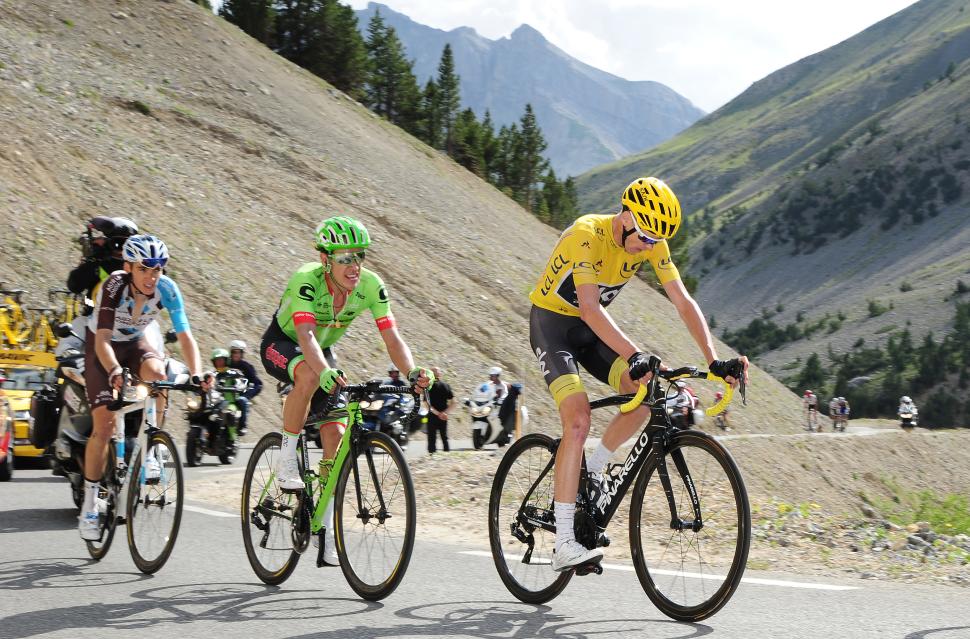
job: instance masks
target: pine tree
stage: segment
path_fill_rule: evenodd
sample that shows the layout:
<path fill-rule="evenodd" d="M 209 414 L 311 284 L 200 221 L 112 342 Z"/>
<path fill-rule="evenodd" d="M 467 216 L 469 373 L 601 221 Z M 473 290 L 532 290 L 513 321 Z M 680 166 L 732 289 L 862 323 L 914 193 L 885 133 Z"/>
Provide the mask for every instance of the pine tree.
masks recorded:
<path fill-rule="evenodd" d="M 825 374 L 822 368 L 819 356 L 813 352 L 806 361 L 805 365 L 799 375 L 798 382 L 798 388 L 820 388 L 823 384 L 825 380 Z"/>
<path fill-rule="evenodd" d="M 277 0 L 275 28 L 275 40 L 277 47 L 277 53 L 299 66 L 309 69 L 311 62 L 310 51 L 320 37 L 317 16 L 321 9 L 321 0 Z"/>
<path fill-rule="evenodd" d="M 367 86 L 367 104 L 376 114 L 387 117 L 388 109 L 387 105 L 389 89 L 387 77 L 388 63 L 388 28 L 378 9 L 368 23 L 365 45 L 368 55 L 368 64 L 369 70 Z"/>
<path fill-rule="evenodd" d="M 439 64 L 436 82 L 438 88 L 439 110 L 443 135 L 443 147 L 449 155 L 453 155 L 454 147 L 454 132 L 455 124 L 460 107 L 460 98 L 459 77 L 455 73 L 453 56 L 450 44 L 445 44 Z"/>
<path fill-rule="evenodd" d="M 365 44 L 368 56 L 367 105 L 376 113 L 413 134 L 419 134 L 420 108 L 420 92 L 413 71 L 413 63 L 406 59 L 404 48 L 393 27 L 387 27 L 378 10 L 368 25 L 368 37 Z"/>
<path fill-rule="evenodd" d="M 234 24 L 250 36 L 268 46 L 271 45 L 274 26 L 275 12 L 273 6 L 273 0 L 224 0 L 219 10 L 219 15 L 230 23 Z"/>
<path fill-rule="evenodd" d="M 494 184 L 494 166 L 496 158 L 498 146 L 493 124 L 489 110 L 486 110 L 483 120 L 480 127 L 481 135 L 481 145 L 483 161 L 483 177 L 488 181 Z"/>
<path fill-rule="evenodd" d="M 442 124 L 439 89 L 433 79 L 429 79 L 424 88 L 421 99 L 421 139 L 431 147 L 442 148 Z"/>
<path fill-rule="evenodd" d="M 548 161 L 542 155 L 547 146 L 541 131 L 537 123 L 531 104 L 527 104 L 523 115 L 520 121 L 520 133 L 518 137 L 518 152 L 515 159 L 517 166 L 517 180 L 514 190 L 518 193 L 520 203 L 531 211 L 535 199 L 536 187 L 542 173 L 548 165 Z"/>
<path fill-rule="evenodd" d="M 454 160 L 479 177 L 485 177 L 485 162 L 482 149 L 482 135 L 481 126 L 471 108 L 467 108 L 458 115 L 455 125 Z"/>
<path fill-rule="evenodd" d="M 551 167 L 542 179 L 542 190 L 540 195 L 537 199 L 537 203 L 541 203 L 538 208 L 534 206 L 534 211 L 541 221 L 548 223 L 557 228 L 564 228 L 562 224 L 562 208 L 563 190 L 562 185 L 557 178 L 554 170 Z M 544 211 L 545 217 L 539 212 Z"/>

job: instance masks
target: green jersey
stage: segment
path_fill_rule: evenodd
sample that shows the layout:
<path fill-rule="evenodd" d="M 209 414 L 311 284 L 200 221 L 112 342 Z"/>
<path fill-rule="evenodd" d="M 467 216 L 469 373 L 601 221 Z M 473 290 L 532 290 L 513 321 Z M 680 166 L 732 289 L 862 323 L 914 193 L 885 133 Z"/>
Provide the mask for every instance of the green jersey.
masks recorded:
<path fill-rule="evenodd" d="M 365 268 L 360 268 L 360 278 L 356 287 L 348 293 L 344 307 L 338 313 L 334 313 L 333 296 L 329 289 L 321 263 L 312 262 L 303 265 L 291 277 L 276 314 L 276 321 L 283 332 L 294 341 L 297 341 L 296 325 L 314 322 L 316 339 L 322 348 L 330 347 L 345 333 L 351 322 L 366 310 L 370 311 L 380 331 L 395 326 L 385 287 L 379 276 Z"/>

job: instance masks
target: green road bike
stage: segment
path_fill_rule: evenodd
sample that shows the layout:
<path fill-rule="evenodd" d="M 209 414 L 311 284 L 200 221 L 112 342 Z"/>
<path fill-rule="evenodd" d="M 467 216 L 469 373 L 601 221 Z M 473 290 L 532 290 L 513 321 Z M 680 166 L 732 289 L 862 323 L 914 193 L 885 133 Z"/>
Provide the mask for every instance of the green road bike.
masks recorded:
<path fill-rule="evenodd" d="M 245 549 L 252 568 L 263 583 L 279 585 L 289 577 L 314 536 L 318 536 L 317 567 L 324 567 L 325 513 L 330 502 L 334 500 L 334 535 L 341 569 L 351 588 L 365 600 L 377 601 L 391 594 L 401 582 L 410 561 L 416 530 L 415 494 L 413 483 L 402 449 L 390 436 L 364 429 L 361 410 L 367 396 L 374 393 L 412 393 L 411 387 L 369 382 L 342 388 L 346 407 L 329 411 L 325 421 L 347 418 L 347 426 L 333 460 L 321 461 L 314 470 L 310 465 L 304 430 L 299 435 L 297 459 L 305 484 L 303 492 L 285 492 L 278 487 L 275 471 L 283 436 L 278 432 L 265 434 L 255 446 L 246 469 L 241 500 L 241 521 Z M 421 402 L 415 401 L 414 418 Z"/>

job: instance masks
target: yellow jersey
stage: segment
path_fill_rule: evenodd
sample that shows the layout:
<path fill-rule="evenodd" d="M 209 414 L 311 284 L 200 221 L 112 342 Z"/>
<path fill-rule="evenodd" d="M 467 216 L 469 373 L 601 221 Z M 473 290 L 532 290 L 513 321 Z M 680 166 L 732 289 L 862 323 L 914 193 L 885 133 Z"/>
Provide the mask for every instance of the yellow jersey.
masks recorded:
<path fill-rule="evenodd" d="M 583 215 L 563 232 L 545 268 L 529 298 L 538 307 L 564 315 L 579 316 L 577 286 L 584 284 L 597 284 L 600 290 L 600 302 L 604 307 L 608 306 L 645 262 L 649 262 L 661 284 L 680 279 L 679 272 L 672 262 L 667 241 L 661 241 L 636 254 L 629 254 L 615 242 L 612 231 L 612 215 Z"/>

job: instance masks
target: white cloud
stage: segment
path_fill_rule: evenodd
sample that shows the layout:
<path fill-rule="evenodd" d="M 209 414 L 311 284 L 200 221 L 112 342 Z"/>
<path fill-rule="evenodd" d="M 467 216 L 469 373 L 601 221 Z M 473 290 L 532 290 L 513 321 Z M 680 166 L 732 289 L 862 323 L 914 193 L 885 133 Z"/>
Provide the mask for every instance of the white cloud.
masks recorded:
<path fill-rule="evenodd" d="M 530 24 L 558 47 L 583 62 L 631 80 L 654 80 L 664 83 L 707 110 L 717 108 L 768 73 L 839 42 L 911 4 L 915 0 L 817 0 L 795 3 L 782 0 L 627 0 L 523 0 L 386 0 L 382 3 L 422 24 L 448 30 L 461 26 L 472 26 L 483 36 L 494 39 L 506 36 L 522 23 Z M 351 0 L 355 9 L 365 7 L 368 0 Z"/>

